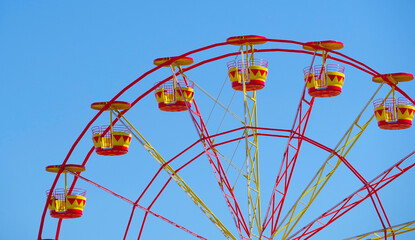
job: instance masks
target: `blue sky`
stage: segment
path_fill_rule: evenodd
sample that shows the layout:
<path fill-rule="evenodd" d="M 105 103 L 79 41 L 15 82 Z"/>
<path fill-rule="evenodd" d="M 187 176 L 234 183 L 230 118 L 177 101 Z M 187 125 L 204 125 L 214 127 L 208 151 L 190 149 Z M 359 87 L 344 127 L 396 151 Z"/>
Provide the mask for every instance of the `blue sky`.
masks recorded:
<path fill-rule="evenodd" d="M 92 102 L 109 100 L 124 87 L 152 67 L 154 58 L 178 55 L 203 46 L 224 41 L 231 36 L 258 34 L 274 39 L 288 39 L 302 42 L 333 39 L 343 42 L 345 46 L 341 52 L 366 64 L 381 73 L 398 72 L 414 73 L 415 36 L 413 15 L 414 1 L 203 1 L 63 1 L 12 1 L 0 0 L 0 96 L 4 104 L 0 142 L 0 158 L 4 169 L 0 177 L 0 183 L 3 190 L 0 214 L 1 225 L 0 238 L 33 239 L 37 237 L 46 191 L 52 184 L 54 176 L 44 171 L 45 166 L 62 162 L 73 143 L 95 112 L 88 107 Z M 261 126 L 290 129 L 303 84 L 301 70 L 311 62 L 311 56 L 281 53 L 264 53 L 257 56 L 269 60 L 270 71 L 267 86 L 258 97 Z M 333 149 L 377 87 L 369 75 L 346 66 L 346 80 L 343 94 L 334 99 L 317 99 L 307 131 L 308 136 Z M 87 204 L 82 219 L 64 221 L 60 239 L 122 239 L 131 209 L 130 205 L 80 180 L 77 186 L 87 189 Z M 86 167 L 85 176 L 134 201 L 159 167 L 134 139 L 129 153 L 123 157 L 107 158 L 93 154 Z M 155 99 L 152 95 L 145 98 L 126 115 L 165 158 L 170 158 L 198 139 L 187 113 L 169 114 L 158 111 Z M 347 158 L 368 181 L 414 150 L 414 128 L 395 132 L 379 130 L 373 121 Z M 209 239 L 223 239 L 221 235 L 177 187 L 172 183 L 155 206 L 155 210 Z M 379 193 L 392 225 L 413 221 L 415 195 L 413 190 L 414 170 L 412 169 Z M 373 207 L 367 201 L 313 239 L 341 239 L 381 228 L 381 224 L 374 214 Z M 217 191 L 213 176 L 205 158 L 200 158 L 200 162 L 189 167 L 183 172 L 195 190 L 209 202 L 226 224 L 233 224 Z M 328 209 L 362 185 L 343 165 L 303 225 Z M 285 139 L 265 139 L 260 139 L 264 204 L 269 198 L 267 191 L 275 179 L 275 170 L 281 160 Z M 293 192 L 300 191 L 324 161 L 328 154 L 306 145 L 294 173 Z M 186 74 L 194 81 L 215 96 L 227 75 L 226 59 L 206 65 Z M 142 239 L 180 238 L 189 240 L 193 237 L 151 217 L 145 227 Z M 141 93 L 169 75 L 168 69 L 161 69 L 125 94 L 120 100 L 132 101 Z M 92 143 L 89 130 L 68 162 L 80 164 Z M 238 50 L 233 45 L 194 55 L 195 61 Z M 209 115 L 212 102 L 196 88 L 196 98 L 203 114 Z M 53 238 L 57 221 L 46 215 L 43 238 Z M 129 239 L 136 239 L 143 215 L 140 211 L 134 219 Z M 216 111 L 210 121 L 211 132 L 215 132 L 224 112 Z M 414 81 L 398 85 L 412 97 L 415 95 Z M 241 95 L 236 95 L 237 99 L 232 107 L 241 117 L 243 110 Z M 223 129 L 238 127 L 237 122 L 228 117 Z M 227 83 L 222 100 L 226 102 L 233 93 Z M 108 119 L 107 113 L 99 118 L 96 125 L 106 124 Z M 414 233 L 396 237 L 398 239 L 414 239 Z M 165 173 L 154 188 L 153 194 L 166 178 Z M 201 146 L 185 157 L 190 157 L 202 150 Z M 287 45 L 270 45 L 266 47 L 294 47 Z M 386 86 L 380 94 L 384 96 L 388 90 Z M 149 195 L 145 206 L 153 195 Z"/>

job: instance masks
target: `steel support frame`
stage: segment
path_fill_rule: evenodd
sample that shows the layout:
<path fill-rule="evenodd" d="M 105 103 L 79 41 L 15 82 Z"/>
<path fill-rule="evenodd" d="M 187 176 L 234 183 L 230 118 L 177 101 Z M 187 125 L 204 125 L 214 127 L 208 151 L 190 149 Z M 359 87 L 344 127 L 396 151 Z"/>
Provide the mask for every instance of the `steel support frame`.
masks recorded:
<path fill-rule="evenodd" d="M 127 119 L 124 115 L 119 112 L 120 111 L 110 109 L 113 114 L 117 116 L 117 118 L 126 128 L 131 127 L 133 130 L 132 134 L 135 138 L 167 173 L 176 183 L 189 197 L 195 204 L 223 234 L 225 236 L 232 239 L 232 235 L 230 232 L 207 206 L 190 187 L 180 176 L 169 164 L 144 137 Z M 124 238 L 125 239 L 128 231 L 131 220 L 133 215 L 134 210 L 131 214 Z M 145 192 L 145 190 L 134 203 L 138 204 L 140 200 Z M 144 219 L 148 214 L 146 211 Z M 152 204 L 147 208 L 151 209 Z M 145 219 L 142 224 L 142 226 L 145 224 Z M 141 230 L 140 233 L 141 236 Z"/>
<path fill-rule="evenodd" d="M 288 212 L 281 222 L 278 228 L 278 232 L 284 230 L 284 238 L 290 233 L 308 209 L 331 177 L 340 165 L 342 160 L 339 158 L 334 158 L 335 154 L 331 153 L 327 159 L 303 192 L 299 198 Z M 367 109 L 369 105 L 381 88 L 383 86 L 380 86 L 365 106 L 361 112 L 334 149 L 341 157 L 345 157 L 349 152 L 369 124 L 373 120 L 373 115 L 366 121 L 361 119 L 362 115 Z"/>
<path fill-rule="evenodd" d="M 381 189 L 415 166 L 415 157 L 412 157 L 415 153 L 414 151 L 383 172 L 377 177 L 372 180 L 336 205 L 308 224 L 298 231 L 287 238 L 293 240 L 308 239 L 326 227 L 333 222 L 368 198 L 370 198 Z M 383 239 L 387 239 L 389 235 L 393 236 L 395 235 L 393 231 L 386 231 L 389 229 L 394 229 L 390 226 L 386 227 L 379 231 L 384 233 Z M 405 162 L 406 166 L 403 166 Z M 366 190 L 370 189 L 370 191 Z"/>
<path fill-rule="evenodd" d="M 234 194 L 233 189 L 226 175 L 226 172 L 223 167 L 219 157 L 217 153 L 213 147 L 213 143 L 205 123 L 197 105 L 196 99 L 194 99 L 192 104 L 186 102 L 187 109 L 191 119 L 194 124 L 196 132 L 201 141 L 206 156 L 210 164 L 215 175 L 216 179 L 224 197 L 234 221 L 236 227 L 238 231 L 239 235 L 242 240 L 246 239 L 247 240 L 251 238 L 248 225 L 246 223 L 245 219 L 239 206 L 239 204 Z M 179 67 L 179 72 L 173 75 L 181 74 L 184 78 L 185 84 L 188 84 L 188 79 L 184 74 L 181 67 Z M 227 238 L 236 239 L 232 235 Z"/>
<path fill-rule="evenodd" d="M 384 238 L 383 236 L 379 236 L 386 230 L 388 234 L 387 233 L 387 237 L 398 235 L 413 231 L 415 230 L 415 221 L 411 221 L 409 222 L 393 226 L 390 228 L 377 230 L 375 231 L 363 234 L 353 237 L 345 239 L 346 240 L 360 240 L 364 239 L 377 240 Z"/>
<path fill-rule="evenodd" d="M 260 239 L 268 225 L 271 224 L 270 235 L 270 239 L 276 236 L 277 229 L 277 224 L 278 224 L 284 202 L 287 195 L 289 186 L 293 172 L 299 153 L 303 139 L 300 137 L 304 135 L 306 130 L 308 121 L 311 113 L 315 98 L 313 96 L 309 101 L 306 92 L 306 87 L 304 87 L 299 105 L 297 109 L 297 112 L 289 139 L 284 153 L 283 158 L 272 192 L 271 198 L 266 217 L 263 224 L 263 227 Z"/>

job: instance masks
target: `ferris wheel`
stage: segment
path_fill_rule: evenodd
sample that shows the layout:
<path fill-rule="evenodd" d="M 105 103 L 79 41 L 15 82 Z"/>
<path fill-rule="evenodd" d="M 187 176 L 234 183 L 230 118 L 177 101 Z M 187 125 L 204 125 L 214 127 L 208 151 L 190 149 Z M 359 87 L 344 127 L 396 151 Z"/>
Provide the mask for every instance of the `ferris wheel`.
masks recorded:
<path fill-rule="evenodd" d="M 399 87 L 414 79 L 414 74 L 403 72 L 381 74 L 363 63 L 339 52 L 345 46 L 342 42 L 330 40 L 325 41 L 301 42 L 268 38 L 256 35 L 229 37 L 225 42 L 214 44 L 172 57 L 157 58 L 153 62 L 155 67 L 146 72 L 107 101 L 91 103 L 90 108 L 97 111 L 76 140 L 63 161 L 46 167 L 46 171 L 56 174 L 51 186 L 46 192 L 45 206 L 40 223 L 38 240 L 58 239 L 66 221 L 77 221 L 89 214 L 87 201 L 93 202 L 95 195 L 87 195 L 86 190 L 78 188 L 78 184 L 99 190 L 104 196 L 128 205 L 129 212 L 121 219 L 110 218 L 105 221 L 124 222 L 124 229 L 114 229 L 122 239 L 146 239 L 168 226 L 170 238 L 227 239 L 320 239 L 319 233 L 341 221 L 349 212 L 363 204 L 369 205 L 378 227 L 362 234 L 349 235 L 347 239 L 396 239 L 415 229 L 415 221 L 396 222 L 391 220 L 379 192 L 415 166 L 415 151 L 397 155 L 392 166 L 382 170 L 373 178 L 368 178 L 364 171 L 357 169 L 348 157 L 368 128 L 375 125 L 378 131 L 393 131 L 397 136 L 411 127 L 415 109 L 415 100 Z M 340 98 L 347 90 L 347 84 L 358 84 L 346 78 L 347 69 L 359 72 L 377 88 L 364 90 L 368 95 L 354 97 L 366 99 L 367 103 L 359 105 L 352 121 L 347 123 L 348 127 L 334 123 L 321 123 L 318 128 L 326 126 L 330 134 L 341 137 L 330 144 L 307 133 L 314 127 L 312 110 L 319 105 L 322 98 L 329 107 L 332 99 Z M 136 169 L 139 186 L 134 188 L 134 198 L 108 186 L 88 173 L 88 165 L 93 157 L 95 161 L 115 161 L 107 167 L 106 181 L 116 177 L 115 165 L 119 165 L 126 170 Z M 297 54 L 310 63 L 299 68 L 300 81 L 291 80 L 290 89 L 285 86 L 287 80 L 277 80 L 273 72 L 276 64 L 264 57 L 279 58 L 275 54 Z M 282 106 L 290 102 L 299 102 L 293 111 L 294 121 L 281 125 Z M 355 181 L 351 186 L 329 185 L 340 171 L 347 172 Z M 79 145 L 90 143 L 91 147 L 82 161 L 70 157 Z M 318 209 L 312 208 L 324 195 L 326 188 L 334 196 L 333 187 L 339 195 Z M 197 71 L 213 65 L 222 64 L 222 69 L 208 70 L 225 76 L 223 83 L 212 74 Z M 98 213 L 98 218 L 108 217 L 112 205 Z M 46 224 L 56 226 L 56 231 L 45 232 Z M 278 92 L 289 92 L 286 99 L 278 99 Z M 310 166 L 297 171 L 306 160 Z M 333 112 L 344 107 L 331 105 Z M 106 121 L 106 125 L 96 125 L 100 121 Z M 204 77 L 203 82 L 192 76 Z M 74 178 L 68 183 L 68 175 Z M 146 168 L 150 161 L 153 167 Z M 323 155 L 323 159 L 313 160 Z"/>

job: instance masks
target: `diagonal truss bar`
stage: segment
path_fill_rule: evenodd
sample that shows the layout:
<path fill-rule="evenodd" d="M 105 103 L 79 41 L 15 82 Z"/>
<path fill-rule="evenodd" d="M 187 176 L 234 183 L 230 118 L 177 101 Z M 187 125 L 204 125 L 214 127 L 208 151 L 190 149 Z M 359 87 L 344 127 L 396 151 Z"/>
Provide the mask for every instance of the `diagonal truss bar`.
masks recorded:
<path fill-rule="evenodd" d="M 249 225 L 251 234 L 253 234 L 253 230 L 254 224 L 260 234 L 262 226 L 261 219 L 260 190 L 259 169 L 259 156 L 257 128 L 257 112 L 256 91 L 254 91 L 252 97 L 244 90 L 244 97 L 246 116 L 245 114 L 247 126 L 244 130 L 245 140 L 246 164 L 246 172 L 248 200 L 249 221 Z"/>
<path fill-rule="evenodd" d="M 212 150 L 212 141 L 205 125 L 202 117 L 197 107 L 195 99 L 191 107 L 189 107 L 189 111 L 191 118 L 194 123 L 197 132 L 200 137 L 206 155 L 217 179 L 220 188 L 224 196 L 233 218 L 240 235 L 242 239 L 247 238 L 242 235 L 242 228 L 249 237 L 249 231 L 236 198 L 233 192 L 232 187 L 227 178 L 226 174 L 220 161 L 220 159 L 216 152 Z M 194 111 L 192 109 L 194 105 Z"/>
<path fill-rule="evenodd" d="M 353 237 L 345 239 L 346 240 L 359 240 L 366 239 L 375 240 L 379 240 L 384 238 L 385 237 L 379 235 L 383 233 L 386 229 L 387 233 L 387 237 L 389 237 L 393 235 L 398 235 L 413 231 L 415 230 L 415 221 L 410 221 L 412 222 L 409 222 L 393 226 L 389 228 L 385 229 L 379 229 L 379 230 L 363 234 Z"/>
<path fill-rule="evenodd" d="M 126 127 L 130 127 L 135 131 L 131 133 L 136 139 L 148 152 L 161 166 L 176 183 L 190 198 L 202 211 L 212 222 L 223 234 L 225 237 L 234 239 L 235 238 L 232 234 L 198 196 L 186 183 L 178 174 L 143 136 L 127 119 L 123 114 L 116 110 L 116 115 L 119 121 Z M 138 203 L 139 199 L 135 202 Z M 111 111 L 115 111 L 111 109 Z"/>
<path fill-rule="evenodd" d="M 244 131 L 245 139 L 246 163 L 246 172 L 248 196 L 249 225 L 251 234 L 253 233 L 253 230 L 254 224 L 260 234 L 262 226 L 261 219 L 260 190 L 259 173 L 259 155 L 257 129 L 257 108 L 256 91 L 253 92 L 251 97 L 244 88 L 244 102 L 246 123 Z"/>
<path fill-rule="evenodd" d="M 309 118 L 314 102 L 314 97 L 309 100 L 306 99 L 306 86 L 304 86 L 303 92 L 301 98 L 293 125 L 284 154 L 280 169 L 272 192 L 272 196 L 270 202 L 264 222 L 261 235 L 270 223 L 271 225 L 271 239 L 276 235 L 277 229 L 277 224 L 279 220 L 281 212 L 288 190 L 292 175 L 303 139 L 294 136 L 304 136 Z"/>
<path fill-rule="evenodd" d="M 213 141 L 210 136 L 205 123 L 200 112 L 195 99 L 193 99 L 193 103 L 186 102 L 187 109 L 192 121 L 193 121 L 196 131 L 204 149 L 204 152 L 211 166 L 217 180 L 218 184 L 227 204 L 241 239 L 250 239 L 250 233 L 241 210 L 238 203 L 237 199 L 234 194 L 233 189 L 227 177 L 226 172 L 223 167 L 221 163 L 220 159 L 216 151 L 214 151 L 213 145 Z M 180 73 L 183 77 L 185 84 L 188 85 L 188 79 L 186 75 L 184 75 L 182 68 L 178 66 L 179 70 L 178 75 Z M 247 236 L 247 237 L 243 235 L 242 229 Z M 182 91 L 181 93 L 184 96 Z M 181 92 L 181 88 L 179 88 Z"/>
<path fill-rule="evenodd" d="M 336 155 L 332 152 L 303 192 L 299 198 L 294 204 L 287 214 L 282 220 L 278 228 L 277 233 L 278 233 L 284 230 L 284 237 L 286 238 L 294 228 L 302 217 L 306 212 L 323 188 L 342 162 L 340 158 L 332 158 Z M 382 83 L 364 107 L 363 109 L 334 149 L 334 151 L 344 158 L 349 152 L 374 117 L 374 114 L 366 121 L 361 119 L 362 115 L 367 109 L 383 85 Z"/>
<path fill-rule="evenodd" d="M 230 44 L 224 41 L 223 43 L 219 43 L 213 44 L 190 51 L 179 56 L 173 58 L 162 65 L 157 66 L 149 70 L 130 83 L 112 98 L 107 105 L 108 106 L 122 95 L 133 86 L 142 80 L 150 74 L 161 68 L 162 66 L 166 66 L 178 59 L 195 53 Z M 72 145 L 62 163 L 61 171 L 58 172 L 52 184 L 50 194 L 51 194 L 56 185 L 57 181 L 72 153 L 91 125 L 108 107 L 104 107 L 90 120 Z M 373 75 L 380 75 L 378 73 L 364 64 L 342 54 L 336 53 L 348 60 L 336 60 L 341 62 L 346 63 L 360 70 Z M 234 53 L 230 53 L 203 61 L 193 65 L 186 69 L 184 69 L 184 72 L 200 66 L 210 62 L 218 60 L 230 56 L 238 55 L 238 52 Z M 46 215 L 49 195 L 45 202 L 45 205 L 41 217 L 38 235 L 38 240 L 42 240 L 42 235 L 45 217 Z M 285 52 L 311 54 L 307 51 L 286 49 L 262 49 L 263 52 Z M 132 102 L 132 106 L 133 106 L 152 91 L 160 85 L 155 85 L 137 98 L 137 99 Z M 289 40 L 266 39 L 271 42 L 287 43 L 299 45 L 308 45 L 303 43 Z M 411 99 L 405 92 L 396 87 L 396 90 L 406 97 L 410 101 L 415 104 L 415 99 Z M 87 156 L 84 161 L 83 166 L 87 163 L 89 157 Z M 393 84 L 385 77 L 388 84 L 392 86 Z M 240 41 L 242 44 L 249 41 Z M 161 84 L 169 79 L 167 79 L 159 83 Z M 128 111 L 124 109 L 124 113 Z M 90 153 L 93 149 L 91 147 Z M 334 53 L 333 51 L 329 51 Z M 76 182 L 75 178 L 74 182 Z"/>
<path fill-rule="evenodd" d="M 390 183 L 407 171 L 415 166 L 415 157 L 412 157 L 415 153 L 414 151 L 383 172 L 377 177 L 372 180 L 339 203 L 308 224 L 298 231 L 287 238 L 288 239 L 298 240 L 304 237 L 304 239 L 308 239 L 317 233 L 365 200 Z M 380 230 L 384 232 L 387 228 Z M 366 190 L 370 188 L 370 192 Z M 319 225 L 315 224 L 319 222 Z M 392 231 L 390 234 L 394 234 Z"/>
<path fill-rule="evenodd" d="M 230 110 L 229 107 L 227 107 L 223 104 L 217 99 L 215 98 L 204 89 L 196 83 L 197 82 L 192 81 L 193 84 L 207 96 L 217 104 L 221 107 L 227 112 L 232 115 L 232 116 L 243 124 L 245 125 L 245 124 L 244 120 L 243 120 Z"/>
<path fill-rule="evenodd" d="M 217 152 L 213 151 L 213 144 L 211 139 L 198 108 L 195 99 L 191 107 L 189 107 L 189 113 L 194 124 L 197 132 L 201 140 L 204 150 L 205 154 L 208 159 L 214 173 L 217 179 L 220 188 L 224 196 L 233 218 L 236 226 L 242 239 L 250 239 L 242 236 L 242 228 L 249 237 L 249 231 L 243 216 L 237 200 L 235 196 L 231 185 L 228 180 L 225 172 L 218 156 Z"/>
<path fill-rule="evenodd" d="M 107 188 L 84 177 L 74 172 L 72 172 L 66 169 L 67 172 L 73 175 L 73 176 L 81 179 L 88 183 L 93 185 L 121 199 L 126 202 L 131 204 L 140 209 L 174 226 L 200 239 L 208 240 L 207 239 L 197 234 L 178 224 L 154 212 L 142 206 L 123 196 L 112 191 Z"/>
<path fill-rule="evenodd" d="M 302 138 L 294 138 L 295 135 L 304 136 L 308 121 L 314 102 L 314 97 L 309 100 L 306 99 L 306 91 L 306 85 L 305 83 L 303 90 L 291 132 L 283 158 L 279 172 L 272 192 L 272 196 L 270 201 L 262 230 L 259 238 L 260 240 L 265 229 L 271 223 L 270 235 L 272 240 L 275 235 L 281 212 L 288 190 L 289 184 L 291 180 L 291 176 L 294 169 L 300 148 L 301 148 Z M 313 66 L 317 52 L 317 50 L 314 52 L 309 71 L 310 73 Z M 292 148 L 295 153 L 289 162 L 289 153 Z M 282 194 L 280 201 L 277 201 L 277 195 Z M 284 184 L 280 187 L 280 185 L 282 179 L 284 179 Z M 323 59 L 323 66 L 325 63 L 325 56 Z M 292 140 L 294 144 L 290 144 Z M 282 188 L 280 191 L 278 187 Z M 269 215 L 269 221 L 267 219 Z M 322 70 L 320 74 L 322 74 Z"/>
<path fill-rule="evenodd" d="M 257 120 L 257 106 L 256 91 L 251 91 L 251 95 L 248 91 L 246 85 L 250 79 L 250 65 L 254 62 L 253 49 L 253 44 L 245 45 L 245 51 L 243 50 L 244 46 L 241 45 L 240 49 L 242 65 L 241 74 L 240 72 L 243 87 L 244 115 L 244 122 L 245 128 L 243 134 L 245 139 L 246 171 L 248 207 L 249 233 L 253 236 L 259 237 L 254 234 L 254 225 L 258 233 L 260 233 L 262 228 L 261 217 L 260 190 L 259 167 L 259 158 Z"/>

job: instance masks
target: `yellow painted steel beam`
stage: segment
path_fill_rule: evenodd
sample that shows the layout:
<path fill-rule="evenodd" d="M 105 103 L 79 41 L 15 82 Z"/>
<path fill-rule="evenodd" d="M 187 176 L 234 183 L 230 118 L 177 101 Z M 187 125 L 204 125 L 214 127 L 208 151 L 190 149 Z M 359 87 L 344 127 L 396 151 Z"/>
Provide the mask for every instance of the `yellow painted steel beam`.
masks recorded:
<path fill-rule="evenodd" d="M 272 237 L 274 237 L 280 232 L 285 231 L 281 239 L 286 239 L 303 216 L 321 191 L 325 185 L 340 165 L 341 159 L 332 157 L 336 156 L 332 153 L 319 170 L 293 206 L 281 222 L 275 233 Z M 346 157 L 346 156 L 363 133 L 374 117 L 374 113 L 367 121 L 361 119 L 361 117 L 380 90 L 383 85 L 382 83 L 370 99 L 346 133 L 337 145 L 334 150 L 336 152 L 342 157 Z M 391 94 L 392 90 L 386 97 L 386 98 Z M 302 205 L 299 204 L 301 200 Z"/>
<path fill-rule="evenodd" d="M 262 232 L 262 222 L 260 198 L 259 160 L 258 140 L 257 131 L 257 108 L 256 91 L 253 91 L 251 96 L 246 89 L 246 85 L 249 75 L 249 62 L 253 60 L 253 46 L 248 46 L 247 44 L 245 52 L 243 50 L 243 45 L 240 50 L 241 51 L 242 69 L 241 75 L 243 84 L 243 94 L 245 118 L 245 128 L 244 132 L 245 138 L 246 164 L 246 175 L 247 183 L 248 203 L 249 225 L 251 235 L 255 237 L 254 231 Z M 256 230 L 254 228 L 255 225 Z"/>
<path fill-rule="evenodd" d="M 229 106 L 227 107 L 223 104 L 217 99 L 215 98 L 204 89 L 200 86 L 194 82 L 192 81 L 195 86 L 200 90 L 207 96 L 211 99 L 221 107 L 227 112 L 232 115 L 232 116 L 243 124 L 245 124 L 245 122 L 229 109 Z"/>
<path fill-rule="evenodd" d="M 134 130 L 133 135 L 142 145 L 150 154 L 163 168 L 176 183 L 190 198 L 202 211 L 223 234 L 226 238 L 236 240 L 236 239 L 233 235 L 197 195 L 186 183 L 178 174 L 164 159 L 155 149 L 144 137 L 125 117 L 125 116 L 116 110 L 118 114 L 117 117 L 122 124 L 127 127 L 130 126 Z"/>
<path fill-rule="evenodd" d="M 411 221 L 403 224 L 393 226 L 390 228 L 382 229 L 375 231 L 363 234 L 353 237 L 345 239 L 346 240 L 363 240 L 361 239 L 370 240 L 378 240 L 385 239 L 385 230 L 386 232 L 386 236 L 389 237 L 398 235 L 413 231 L 415 230 L 415 221 Z"/>

